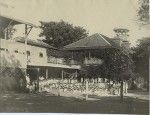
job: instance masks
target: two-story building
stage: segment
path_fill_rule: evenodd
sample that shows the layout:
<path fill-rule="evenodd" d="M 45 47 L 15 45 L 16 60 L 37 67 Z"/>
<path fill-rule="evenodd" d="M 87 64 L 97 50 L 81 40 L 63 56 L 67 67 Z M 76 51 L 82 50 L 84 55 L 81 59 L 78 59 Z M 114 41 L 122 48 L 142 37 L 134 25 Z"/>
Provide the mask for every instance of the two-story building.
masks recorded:
<path fill-rule="evenodd" d="M 19 37 L 14 40 L 9 40 L 1 39 L 1 49 L 0 47 L 1 52 L 1 56 L 5 56 L 7 60 L 11 59 L 7 57 L 14 57 L 14 59 L 18 60 L 19 66 L 17 67 L 24 68 L 25 68 L 27 63 L 27 69 L 40 68 L 38 69 L 42 70 L 42 74 L 44 70 L 45 71 L 44 74 L 45 74 L 44 76 L 48 78 L 48 77 L 52 77 L 50 75 L 51 71 L 52 73 L 55 69 L 60 70 L 71 69 L 76 70 L 80 69 L 80 67 L 79 65 L 71 64 L 71 62 L 67 63 L 66 61 L 67 60 L 63 58 L 63 51 L 62 53 L 61 51 L 62 55 L 61 57 L 56 56 L 57 51 L 58 53 L 57 49 L 45 43 L 40 40 L 34 40 L 28 39 L 27 42 L 27 46 L 25 46 L 24 41 L 25 43 L 25 39 L 21 37 Z M 54 53 L 53 54 L 49 54 L 48 52 L 50 51 Z M 26 53 L 27 55 L 27 60 L 26 57 Z M 59 75 L 55 76 L 56 77 Z M 26 47 L 28 48 L 25 48 Z M 58 75 L 58 72 L 57 73 Z"/>
<path fill-rule="evenodd" d="M 41 40 L 36 40 L 30 39 L 29 40 L 28 35 L 33 27 L 37 27 L 29 23 L 12 18 L 4 16 L 0 16 L 0 27 L 1 25 L 0 40 L 0 76 L 5 76 L 5 72 L 6 73 L 10 73 L 11 68 L 18 68 L 24 71 L 25 75 L 29 74 L 31 78 L 33 77 L 37 77 L 42 76 L 46 78 L 53 78 L 53 77 L 62 79 L 63 73 L 65 71 L 69 73 L 73 73 L 77 72 L 80 68 L 80 65 L 75 64 L 70 61 L 68 56 L 64 56 L 65 52 L 59 50 L 45 43 Z M 11 39 L 9 35 L 9 26 L 13 26 L 19 24 L 25 24 L 25 36 L 23 37 L 19 37 Z M 11 76 L 11 74 L 7 75 L 6 76 Z M 8 69 L 5 68 L 10 68 Z"/>

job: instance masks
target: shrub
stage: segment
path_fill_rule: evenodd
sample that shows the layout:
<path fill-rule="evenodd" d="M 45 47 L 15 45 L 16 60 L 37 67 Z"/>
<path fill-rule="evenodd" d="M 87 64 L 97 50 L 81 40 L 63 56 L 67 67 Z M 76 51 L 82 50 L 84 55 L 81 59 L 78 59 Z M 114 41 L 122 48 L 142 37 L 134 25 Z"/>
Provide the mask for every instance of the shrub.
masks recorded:
<path fill-rule="evenodd" d="M 24 75 L 25 71 L 24 70 L 26 69 L 19 68 L 18 63 L 19 62 L 9 59 L 9 60 L 4 57 L 0 56 L 0 92 L 8 91 L 12 90 L 10 91 L 20 91 L 25 90 L 26 84 L 25 73 Z"/>

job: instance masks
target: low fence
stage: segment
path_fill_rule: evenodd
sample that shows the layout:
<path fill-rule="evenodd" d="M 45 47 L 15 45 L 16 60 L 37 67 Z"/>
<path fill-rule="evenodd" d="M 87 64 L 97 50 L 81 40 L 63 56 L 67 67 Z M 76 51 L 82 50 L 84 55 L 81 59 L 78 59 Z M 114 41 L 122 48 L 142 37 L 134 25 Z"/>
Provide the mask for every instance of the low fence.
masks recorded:
<path fill-rule="evenodd" d="M 40 80 L 39 87 L 41 92 L 44 91 L 53 93 L 53 91 L 57 91 L 59 93 L 68 92 L 72 93 L 85 94 L 91 94 L 104 96 L 107 95 L 119 95 L 120 93 L 120 83 L 115 84 L 103 83 L 90 83 L 86 82 L 82 83 L 77 81 L 78 80 L 72 80 L 75 82 L 69 83 L 64 80 L 42 80 L 41 82 Z M 126 89 L 124 87 L 124 93 L 126 93 Z"/>

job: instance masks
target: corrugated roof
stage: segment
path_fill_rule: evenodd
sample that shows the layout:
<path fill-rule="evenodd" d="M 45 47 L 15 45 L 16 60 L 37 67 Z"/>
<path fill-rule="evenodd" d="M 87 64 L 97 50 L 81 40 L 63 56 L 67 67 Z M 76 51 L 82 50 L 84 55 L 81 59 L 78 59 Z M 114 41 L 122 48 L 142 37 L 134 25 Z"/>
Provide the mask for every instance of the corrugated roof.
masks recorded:
<path fill-rule="evenodd" d="M 27 25 L 30 25 L 30 26 L 35 27 L 37 28 L 38 26 L 35 25 L 29 22 L 27 22 L 13 17 L 10 17 L 5 15 L 0 14 L 0 26 L 1 26 L 5 28 L 7 26 L 9 25 L 10 22 L 11 22 L 11 25 L 16 25 L 16 24 L 27 24 Z M 12 21 L 12 22 L 11 21 Z"/>
<path fill-rule="evenodd" d="M 32 45 L 40 47 L 48 48 L 53 49 L 57 49 L 55 48 L 54 47 L 47 44 L 41 40 L 37 40 L 27 39 L 27 43 L 28 45 Z M 16 42 L 25 43 L 25 38 L 23 37 L 19 37 L 15 38 L 15 40 Z"/>
<path fill-rule="evenodd" d="M 77 41 L 78 42 L 75 42 L 65 46 L 64 49 L 65 50 L 77 50 L 88 49 L 92 49 L 107 48 L 113 47 L 115 48 L 119 48 L 119 46 L 109 38 L 101 34 L 95 33 L 97 34 L 94 34 L 90 36 Z"/>

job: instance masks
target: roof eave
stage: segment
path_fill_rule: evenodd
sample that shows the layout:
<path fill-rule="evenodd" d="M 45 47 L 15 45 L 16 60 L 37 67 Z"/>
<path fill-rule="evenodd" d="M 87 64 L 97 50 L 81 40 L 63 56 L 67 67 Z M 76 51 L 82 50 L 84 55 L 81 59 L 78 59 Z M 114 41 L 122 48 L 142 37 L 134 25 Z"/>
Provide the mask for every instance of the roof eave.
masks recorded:
<path fill-rule="evenodd" d="M 63 50 L 69 51 L 82 50 L 89 50 L 92 49 L 90 50 L 99 49 L 105 49 L 110 48 L 114 48 L 116 47 L 108 46 L 100 46 L 96 47 L 82 47 L 68 48 L 63 48 Z"/>
<path fill-rule="evenodd" d="M 7 19 L 7 20 L 14 21 L 12 24 L 14 25 L 21 24 L 26 24 L 33 27 L 38 28 L 40 26 L 37 26 L 29 22 L 28 22 L 18 19 L 4 15 L 0 14 L 0 17 Z"/>

